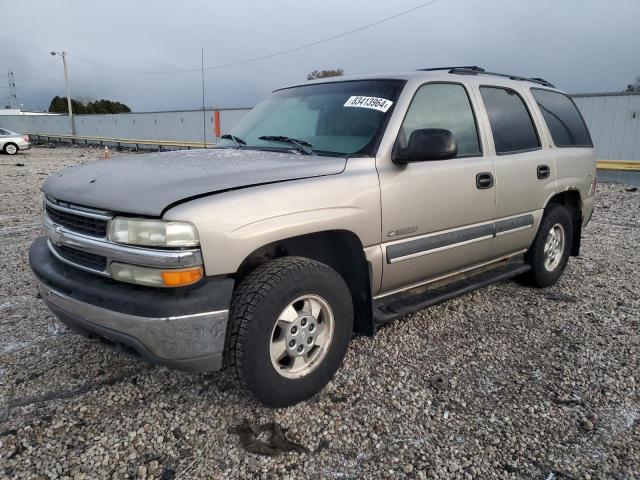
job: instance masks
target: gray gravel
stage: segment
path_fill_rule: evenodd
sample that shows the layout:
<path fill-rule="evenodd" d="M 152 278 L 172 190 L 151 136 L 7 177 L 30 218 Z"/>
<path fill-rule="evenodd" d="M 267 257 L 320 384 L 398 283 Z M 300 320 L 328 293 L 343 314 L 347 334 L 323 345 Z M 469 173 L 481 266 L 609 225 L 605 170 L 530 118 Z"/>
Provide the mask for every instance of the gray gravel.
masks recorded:
<path fill-rule="evenodd" d="M 525 288 L 513 282 L 496 285 L 418 313 L 382 329 L 375 338 L 355 338 L 337 378 L 318 397 L 289 409 L 271 410 L 241 396 L 222 374 L 190 375 L 140 363 L 83 340 L 57 324 L 38 298 L 26 261 L 26 249 L 39 232 L 39 187 L 46 175 L 68 165 L 100 158 L 98 149 L 38 148 L 14 157 L 0 156 L 0 474 L 8 478 L 145 478 L 149 479 L 196 478 L 500 478 L 539 479 L 640 478 L 640 313 L 640 192 L 628 192 L 623 185 L 599 185 L 596 214 L 584 233 L 582 257 L 572 258 L 561 282 L 546 291 Z M 309 452 L 289 452 L 269 457 L 245 452 L 235 428 L 245 420 L 260 423 L 275 422 L 287 430 L 289 439 L 304 446 Z"/>

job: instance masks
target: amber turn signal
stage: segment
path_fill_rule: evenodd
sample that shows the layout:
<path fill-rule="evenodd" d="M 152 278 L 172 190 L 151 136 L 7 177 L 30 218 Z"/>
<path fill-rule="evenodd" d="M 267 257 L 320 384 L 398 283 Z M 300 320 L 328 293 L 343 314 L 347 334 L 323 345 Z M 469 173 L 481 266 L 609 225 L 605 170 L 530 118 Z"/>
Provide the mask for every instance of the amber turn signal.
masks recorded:
<path fill-rule="evenodd" d="M 197 267 L 184 270 L 178 270 L 162 271 L 162 280 L 166 286 L 173 287 L 183 286 L 192 284 L 200 280 L 203 275 L 202 267 Z"/>

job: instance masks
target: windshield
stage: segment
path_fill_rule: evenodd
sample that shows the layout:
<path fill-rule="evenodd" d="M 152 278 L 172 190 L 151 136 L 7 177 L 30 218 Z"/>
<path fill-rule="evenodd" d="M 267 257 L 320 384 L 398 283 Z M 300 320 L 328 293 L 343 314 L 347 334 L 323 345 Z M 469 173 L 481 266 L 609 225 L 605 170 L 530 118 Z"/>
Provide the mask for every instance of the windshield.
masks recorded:
<path fill-rule="evenodd" d="M 230 147 L 289 150 L 297 148 L 290 140 L 306 145 L 317 155 L 338 155 L 343 156 L 357 154 L 373 155 L 382 131 L 405 82 L 401 80 L 362 80 L 325 83 L 289 88 L 277 91 L 250 111 L 232 130 L 230 136 L 221 140 L 218 145 L 222 147 Z M 285 140 L 267 139 L 267 137 L 289 137 Z"/>

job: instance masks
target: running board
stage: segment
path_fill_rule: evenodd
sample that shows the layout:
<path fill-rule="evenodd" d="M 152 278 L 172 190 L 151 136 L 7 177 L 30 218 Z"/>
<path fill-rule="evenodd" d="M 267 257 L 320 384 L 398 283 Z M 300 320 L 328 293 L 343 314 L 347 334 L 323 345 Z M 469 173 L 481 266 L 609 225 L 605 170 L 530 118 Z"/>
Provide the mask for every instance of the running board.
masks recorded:
<path fill-rule="evenodd" d="M 528 264 L 521 262 L 507 264 L 442 286 L 436 287 L 419 293 L 403 292 L 374 301 L 374 321 L 377 326 L 384 325 L 398 318 L 476 290 L 511 278 L 526 272 L 531 268 Z"/>

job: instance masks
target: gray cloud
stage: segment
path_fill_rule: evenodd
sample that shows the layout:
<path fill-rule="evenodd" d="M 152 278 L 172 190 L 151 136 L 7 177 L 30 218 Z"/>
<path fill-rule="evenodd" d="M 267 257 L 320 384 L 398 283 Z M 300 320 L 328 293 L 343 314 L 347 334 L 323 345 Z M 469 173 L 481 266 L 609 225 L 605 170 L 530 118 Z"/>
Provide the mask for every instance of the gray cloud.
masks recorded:
<path fill-rule="evenodd" d="M 276 52 L 327 37 L 416 6 L 421 0 L 398 0 L 391 2 L 325 0 L 321 2 L 237 0 L 225 3 L 202 0 L 185 0 L 181 2 L 114 0 L 94 2 L 63 0 L 57 2 L 0 0 L 0 9 L 16 22 L 3 21 L 0 31 L 0 72 L 14 71 L 18 95 L 25 108 L 45 109 L 53 95 L 64 95 L 61 59 L 49 56 L 51 50 L 68 50 L 72 94 L 73 98 L 107 98 L 123 101 L 138 111 L 168 109 L 199 108 L 201 101 L 200 72 L 169 75 L 130 73 L 118 69 L 151 71 L 199 68 L 201 48 L 205 47 L 205 66 L 226 63 Z M 283 56 L 206 72 L 206 104 L 224 107 L 253 105 L 276 87 L 304 81 L 309 70 L 342 67 L 349 74 L 406 70 L 429 66 L 477 64 L 492 70 L 531 76 L 541 76 L 570 92 L 619 91 L 640 74 L 638 55 L 640 44 L 636 23 L 640 20 L 640 3 L 636 0 L 599 1 L 571 0 L 441 0 L 434 5 L 355 34 Z M 6 96 L 7 88 L 1 88 L 0 96 Z"/>

